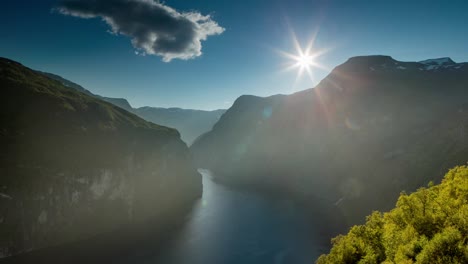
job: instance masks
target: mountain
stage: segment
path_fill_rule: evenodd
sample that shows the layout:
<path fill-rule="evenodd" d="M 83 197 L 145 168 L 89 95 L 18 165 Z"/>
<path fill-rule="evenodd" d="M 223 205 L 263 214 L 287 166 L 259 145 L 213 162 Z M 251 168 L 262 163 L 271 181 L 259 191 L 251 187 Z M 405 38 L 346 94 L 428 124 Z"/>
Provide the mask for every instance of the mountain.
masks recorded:
<path fill-rule="evenodd" d="M 174 129 L 150 123 L 135 115 L 86 93 L 73 90 L 59 82 L 11 60 L 0 58 L 0 80 L 2 96 L 0 100 L 0 169 L 0 257 L 85 239 L 122 229 L 141 230 L 145 233 L 152 229 L 165 229 L 182 216 L 195 199 L 201 195 L 201 179 L 193 165 L 186 144 L 181 141 L 179 133 Z"/>
<path fill-rule="evenodd" d="M 62 83 L 64 86 L 69 87 L 86 94 L 92 96 L 97 96 L 88 90 L 81 86 L 62 77 L 58 75 L 51 73 L 39 71 L 35 71 L 38 73 L 46 76 L 50 78 L 58 81 Z"/>
<path fill-rule="evenodd" d="M 73 82 L 54 74 L 43 72 L 38 72 L 58 81 L 68 87 L 103 100 L 135 114 L 148 121 L 162 125 L 175 128 L 181 133 L 181 139 L 189 145 L 198 137 L 211 129 L 225 111 L 224 109 L 209 111 L 188 109 L 176 108 L 169 108 L 151 107 L 147 106 L 138 108 L 133 108 L 127 100 L 122 98 L 115 98 L 105 97 L 91 93 L 90 91 Z"/>
<path fill-rule="evenodd" d="M 129 102 L 126 99 L 122 98 L 117 98 L 105 97 L 97 95 L 95 96 L 100 99 L 110 103 L 127 111 L 132 112 L 133 112 L 133 109 Z M 163 125 L 162 123 L 161 125 Z"/>
<path fill-rule="evenodd" d="M 189 145 L 193 143 L 193 141 L 201 135 L 210 130 L 226 110 L 222 109 L 210 111 L 196 110 L 176 108 L 141 107 L 133 109 L 134 113 L 148 121 L 176 128 L 181 134 L 181 138 Z"/>
<path fill-rule="evenodd" d="M 66 79 L 58 75 L 46 72 L 36 71 L 37 72 L 50 78 L 56 80 L 60 82 L 65 86 L 76 90 L 86 94 L 100 99 L 108 102 L 123 109 L 128 110 L 126 111 L 132 112 L 133 108 L 127 100 L 123 98 L 116 98 L 106 97 L 94 94 L 80 85 Z"/>
<path fill-rule="evenodd" d="M 277 95 L 264 98 L 253 96 L 240 96 L 209 132 L 199 137 L 190 148 L 199 167 L 211 169 L 220 181 L 264 188 L 297 196 L 308 201 L 313 206 L 322 205 L 339 210 L 349 225 L 361 222 L 373 210 L 386 210 L 391 208 L 402 190 L 411 191 L 432 181 L 440 181 L 445 171 L 454 165 L 466 163 L 468 156 L 468 63 L 455 63 L 450 59 L 437 59 L 420 62 L 400 62 L 388 56 L 361 56 L 352 58 L 337 67 L 314 88 L 289 95 Z"/>

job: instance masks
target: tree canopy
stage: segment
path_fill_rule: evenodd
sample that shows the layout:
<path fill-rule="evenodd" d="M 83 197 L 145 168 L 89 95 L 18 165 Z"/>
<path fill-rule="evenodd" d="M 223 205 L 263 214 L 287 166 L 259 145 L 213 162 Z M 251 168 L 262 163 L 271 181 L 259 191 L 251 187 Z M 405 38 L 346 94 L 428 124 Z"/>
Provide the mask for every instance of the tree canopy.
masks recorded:
<path fill-rule="evenodd" d="M 317 260 L 317 264 L 334 263 L 357 263 L 361 264 L 380 263 L 388 264 L 393 263 L 441 264 L 452 263 L 468 263 L 468 166 L 460 166 L 452 169 L 446 174 L 441 184 L 435 185 L 431 182 L 427 188 L 421 188 L 411 194 L 401 193 L 395 208 L 389 212 L 383 213 L 376 211 L 367 217 L 366 224 L 352 227 L 348 234 L 335 237 L 332 241 L 333 246 L 329 254 L 323 255 Z"/>

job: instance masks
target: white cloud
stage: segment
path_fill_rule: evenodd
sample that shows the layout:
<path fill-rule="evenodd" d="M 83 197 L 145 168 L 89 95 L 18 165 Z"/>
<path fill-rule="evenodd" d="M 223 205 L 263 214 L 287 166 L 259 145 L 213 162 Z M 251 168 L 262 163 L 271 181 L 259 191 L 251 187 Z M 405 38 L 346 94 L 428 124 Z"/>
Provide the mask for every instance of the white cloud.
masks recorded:
<path fill-rule="evenodd" d="M 150 0 L 68 0 L 61 2 L 57 9 L 61 14 L 87 19 L 101 17 L 111 28 L 111 32 L 115 34 L 121 34 L 130 37 L 132 44 L 140 55 L 143 54 L 161 56 L 164 62 L 168 62 L 174 59 L 188 60 L 202 55 L 202 41 L 205 41 L 209 36 L 218 35 L 224 32 L 225 29 L 212 19 L 210 15 L 203 15 L 198 12 L 180 12 L 164 4 Z"/>

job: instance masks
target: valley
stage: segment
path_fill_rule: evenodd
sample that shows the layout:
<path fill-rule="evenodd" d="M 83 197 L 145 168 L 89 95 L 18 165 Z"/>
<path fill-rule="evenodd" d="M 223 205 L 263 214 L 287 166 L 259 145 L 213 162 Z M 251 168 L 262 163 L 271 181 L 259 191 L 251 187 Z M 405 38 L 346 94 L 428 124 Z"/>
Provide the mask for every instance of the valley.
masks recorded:
<path fill-rule="evenodd" d="M 124 110 L 129 102 L 97 96 L 78 85 L 55 75 L 34 71 L 8 59 L 1 59 L 0 79 L 9 97 L 2 102 L 2 144 L 8 150 L 2 157 L 2 188 L 0 200 L 2 218 L 0 251 L 6 263 L 51 262 L 55 259 L 68 263 L 100 263 L 104 260 L 122 264 L 131 263 L 307 263 L 330 250 L 330 239 L 363 221 L 374 210 L 386 211 L 393 207 L 401 191 L 412 191 L 431 182 L 439 183 L 447 169 L 467 161 L 468 94 L 468 64 L 439 59 L 420 62 L 401 62 L 387 56 L 364 56 L 352 58 L 337 67 L 314 88 L 289 95 L 276 95 L 264 98 L 250 95 L 240 96 L 229 110 L 215 111 L 201 130 L 190 128 L 186 138 L 195 139 L 190 133 L 201 134 L 188 149 L 177 130 L 145 121 L 153 118 L 176 127 L 185 122 L 199 123 L 197 110 L 142 108 Z M 217 117 L 213 128 L 202 134 Z"/>

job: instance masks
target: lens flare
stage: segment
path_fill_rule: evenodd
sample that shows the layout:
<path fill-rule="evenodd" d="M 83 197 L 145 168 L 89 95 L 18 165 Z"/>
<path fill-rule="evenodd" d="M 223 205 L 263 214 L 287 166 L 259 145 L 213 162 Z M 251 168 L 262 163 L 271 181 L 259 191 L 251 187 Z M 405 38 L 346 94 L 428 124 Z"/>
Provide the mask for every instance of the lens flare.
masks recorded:
<path fill-rule="evenodd" d="M 311 40 L 304 49 L 300 44 L 293 30 L 290 30 L 295 49 L 295 53 L 290 53 L 282 51 L 277 51 L 282 55 L 290 60 L 290 61 L 284 70 L 286 71 L 293 70 L 297 70 L 296 82 L 300 79 L 305 72 L 313 82 L 314 81 L 313 74 L 313 68 L 317 68 L 325 70 L 329 70 L 327 68 L 321 65 L 317 62 L 317 58 L 328 52 L 328 49 L 317 49 L 313 48 L 317 33 L 317 30 L 313 35 Z"/>

